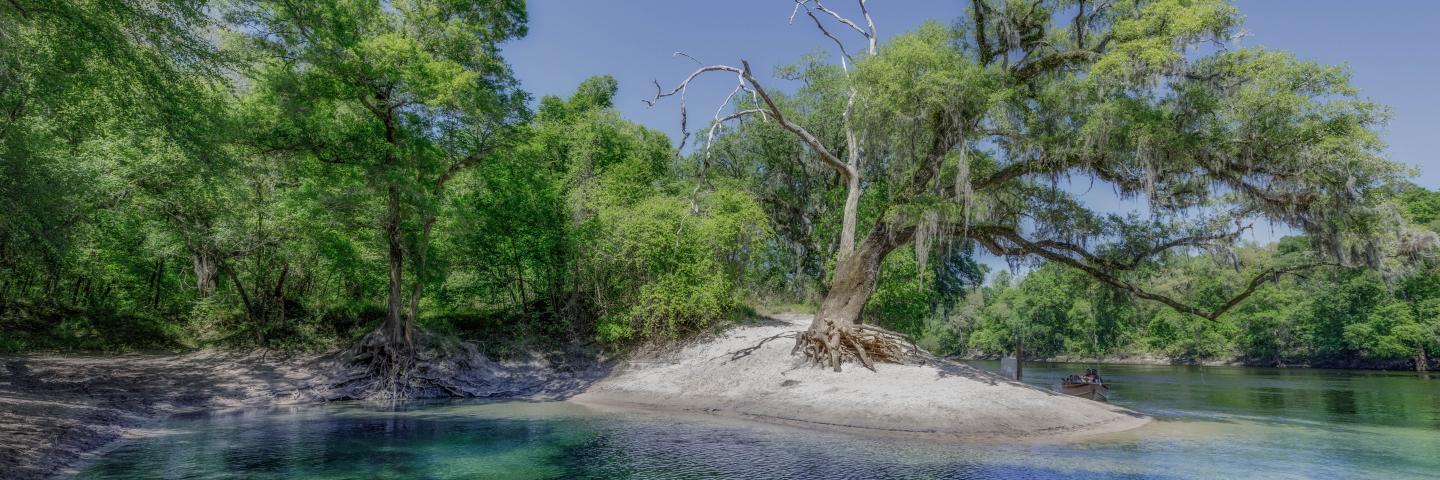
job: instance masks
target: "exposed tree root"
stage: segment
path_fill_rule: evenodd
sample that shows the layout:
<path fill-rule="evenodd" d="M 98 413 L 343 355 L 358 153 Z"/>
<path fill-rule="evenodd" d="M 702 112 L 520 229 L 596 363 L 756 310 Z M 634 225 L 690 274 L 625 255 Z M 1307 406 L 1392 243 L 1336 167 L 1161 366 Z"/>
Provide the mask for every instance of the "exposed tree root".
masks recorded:
<path fill-rule="evenodd" d="M 917 348 L 907 336 L 877 326 L 856 324 L 837 327 L 832 321 L 826 321 L 826 329 L 785 332 L 762 339 L 754 345 L 728 353 L 731 362 L 749 356 L 769 342 L 782 338 L 794 338 L 796 342 L 791 354 L 801 354 L 814 366 L 828 366 L 839 372 L 843 362 L 857 362 L 871 371 L 875 371 L 874 363 L 905 363 L 911 359 L 922 360 L 932 357 Z"/>
<path fill-rule="evenodd" d="M 330 373 L 326 385 L 318 386 L 318 396 L 328 400 L 364 399 L 369 400 L 393 400 L 456 397 L 484 397 L 525 394 L 530 390 L 538 390 L 542 382 L 537 378 L 519 378 L 486 357 L 472 344 L 418 330 L 411 345 L 391 341 L 380 329 L 368 334 L 354 345 L 322 360 Z"/>
<path fill-rule="evenodd" d="M 738 350 L 733 352 L 729 352 L 730 360 L 733 361 L 748 356 L 762 347 L 770 341 L 782 338 L 794 338 L 802 332 L 791 331 L 781 333 L 761 340 L 755 345 Z"/>
<path fill-rule="evenodd" d="M 824 329 L 813 328 L 798 333 L 792 353 L 802 354 L 812 365 L 827 366 L 838 372 L 844 362 L 855 361 L 871 371 L 875 371 L 874 363 L 905 363 L 917 350 L 906 336 L 876 326 L 859 324 L 837 325 L 832 321 L 824 320 Z"/>

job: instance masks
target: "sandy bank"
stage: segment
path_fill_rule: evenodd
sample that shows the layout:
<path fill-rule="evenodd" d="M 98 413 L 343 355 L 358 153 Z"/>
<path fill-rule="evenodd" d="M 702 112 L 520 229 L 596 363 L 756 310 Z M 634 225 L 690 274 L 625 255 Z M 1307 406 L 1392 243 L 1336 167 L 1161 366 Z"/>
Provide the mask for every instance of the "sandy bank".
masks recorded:
<path fill-rule="evenodd" d="M 184 355 L 62 356 L 32 356 L 0 359 L 0 477 L 11 479 L 47 478 L 71 473 L 67 469 L 87 455 L 170 414 L 194 410 L 257 406 L 305 400 L 299 387 L 313 378 L 303 366 L 307 358 L 205 352 Z"/>
<path fill-rule="evenodd" d="M 336 380 L 318 372 L 334 373 L 320 357 L 280 355 L 273 352 L 241 353 L 217 351 L 203 351 L 184 355 L 56 356 L 25 356 L 0 359 L 0 480 L 19 480 L 67 476 L 79 464 L 119 439 L 141 435 L 169 415 L 184 412 L 259 407 L 334 399 L 334 393 L 329 388 Z M 478 358 L 470 362 L 478 366 L 463 372 L 471 389 L 466 392 L 469 396 L 546 399 L 564 398 L 578 392 L 606 373 L 603 365 L 592 362 L 558 365 L 542 358 L 501 362 Z"/>
<path fill-rule="evenodd" d="M 811 367 L 789 353 L 793 343 L 786 339 L 771 342 L 747 357 L 731 361 L 729 353 L 753 345 L 767 337 L 808 326 L 809 316 L 783 314 L 777 321 L 737 328 L 662 356 L 633 359 L 571 401 L 593 405 L 665 409 L 746 418 L 779 423 L 863 433 L 933 437 L 951 440 L 1060 439 L 1131 429 L 1149 422 L 1149 417 L 1119 407 L 1062 395 L 1013 382 L 961 364 L 936 359 L 921 365 L 881 364 L 875 373 L 853 365 L 840 373 Z"/>

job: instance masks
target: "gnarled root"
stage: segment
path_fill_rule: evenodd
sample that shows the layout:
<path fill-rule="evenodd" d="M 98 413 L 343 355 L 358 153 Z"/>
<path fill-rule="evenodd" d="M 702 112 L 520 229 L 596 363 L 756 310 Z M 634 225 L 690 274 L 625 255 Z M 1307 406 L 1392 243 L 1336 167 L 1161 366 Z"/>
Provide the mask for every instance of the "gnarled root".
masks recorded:
<path fill-rule="evenodd" d="M 410 384 L 415 365 L 414 346 L 390 340 L 381 329 L 366 335 L 352 347 L 337 353 L 330 358 L 335 372 L 330 390 L 333 396 L 340 398 L 360 398 L 382 400 L 394 400 L 408 398 L 409 394 L 406 387 Z"/>
<path fill-rule="evenodd" d="M 848 361 L 857 361 L 866 368 L 875 371 L 875 362 L 902 363 L 913 354 L 912 343 L 903 335 L 876 326 L 855 324 L 847 325 L 836 325 L 833 321 L 824 320 L 826 326 L 822 329 L 813 328 L 798 333 L 792 353 L 800 353 L 814 365 L 832 367 L 836 372 L 841 371 L 841 364 Z"/>
<path fill-rule="evenodd" d="M 528 383 L 507 381 L 504 370 L 480 353 L 474 345 L 417 330 L 413 344 L 392 341 L 380 330 L 368 334 L 353 346 L 327 357 L 328 371 L 327 385 L 318 386 L 320 397 L 327 400 L 357 399 L 380 400 L 456 397 L 483 397 L 522 393 L 532 387 Z"/>

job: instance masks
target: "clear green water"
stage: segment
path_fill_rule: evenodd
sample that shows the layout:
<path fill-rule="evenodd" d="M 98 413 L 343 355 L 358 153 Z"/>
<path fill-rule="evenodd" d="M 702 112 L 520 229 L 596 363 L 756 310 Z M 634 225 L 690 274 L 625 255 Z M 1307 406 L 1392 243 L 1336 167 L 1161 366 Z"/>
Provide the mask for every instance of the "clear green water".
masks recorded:
<path fill-rule="evenodd" d="M 1154 415 L 1158 420 L 1138 430 L 1070 443 L 970 445 L 875 439 L 696 417 L 594 411 L 567 403 L 447 403 L 411 404 L 399 409 L 353 404 L 183 417 L 109 452 L 81 473 L 80 478 L 243 478 L 248 479 L 339 478 L 739 478 L 1164 479 L 1211 478 L 1440 478 L 1440 375 L 1386 372 L 1151 366 L 1106 366 L 1100 371 L 1115 385 L 1113 402 Z M 1027 382 L 1044 385 L 1082 367 L 1026 364 Z"/>

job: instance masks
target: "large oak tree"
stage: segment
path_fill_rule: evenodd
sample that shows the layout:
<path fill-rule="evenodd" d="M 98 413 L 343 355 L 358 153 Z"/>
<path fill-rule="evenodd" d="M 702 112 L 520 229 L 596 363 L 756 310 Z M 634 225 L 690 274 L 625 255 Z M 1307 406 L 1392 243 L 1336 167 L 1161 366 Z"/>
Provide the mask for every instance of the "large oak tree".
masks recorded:
<path fill-rule="evenodd" d="M 695 78 L 721 73 L 735 79 L 734 91 L 714 119 L 699 157 L 708 165 L 715 137 L 767 128 L 784 132 L 804 147 L 806 159 L 831 170 L 846 192 L 832 276 L 812 326 L 797 336 L 796 350 L 833 369 L 852 358 L 866 365 L 898 354 L 892 336 L 861 321 L 885 256 L 912 243 L 922 263 L 934 246 L 957 241 L 973 242 L 996 255 L 1053 262 L 1075 268 L 1112 287 L 1212 321 L 1242 301 L 1267 279 L 1320 264 L 1377 262 L 1382 250 L 1377 238 L 1395 226 L 1376 189 L 1403 173 L 1399 166 L 1382 158 L 1375 128 L 1385 119 L 1385 108 L 1361 99 L 1343 69 L 1302 61 L 1285 52 L 1239 46 L 1240 14 L 1222 0 L 972 0 L 969 13 L 951 28 L 932 23 L 882 44 L 865 1 L 849 16 L 816 0 L 797 0 L 791 19 L 807 20 L 839 47 L 839 64 L 810 67 L 831 72 L 827 108 L 809 109 L 771 89 L 747 61 L 701 66 L 671 90 L 658 90 L 652 102 L 683 95 Z M 1146 286 L 1139 267 L 1168 252 L 1225 248 L 1255 221 L 1272 221 L 1298 228 L 1316 240 L 1315 252 L 1303 261 L 1261 270 L 1246 287 L 1215 308 L 1201 308 Z M 1112 189 L 1120 198 L 1144 201 L 1144 214 L 1126 216 L 1097 212 L 1068 187 L 1075 184 Z M 726 130 L 740 121 L 752 127 Z"/>

